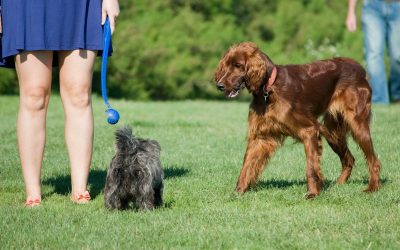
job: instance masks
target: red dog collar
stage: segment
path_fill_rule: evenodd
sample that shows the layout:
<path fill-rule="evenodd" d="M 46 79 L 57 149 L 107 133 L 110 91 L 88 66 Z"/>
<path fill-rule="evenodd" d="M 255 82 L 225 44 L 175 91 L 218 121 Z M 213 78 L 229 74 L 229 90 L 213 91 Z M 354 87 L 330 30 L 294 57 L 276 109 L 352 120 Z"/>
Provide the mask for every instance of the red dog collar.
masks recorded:
<path fill-rule="evenodd" d="M 276 66 L 274 66 L 270 76 L 268 80 L 267 84 L 265 84 L 264 89 L 264 95 L 267 97 L 269 94 L 271 86 L 273 85 L 276 79 L 277 75 L 277 70 Z"/>

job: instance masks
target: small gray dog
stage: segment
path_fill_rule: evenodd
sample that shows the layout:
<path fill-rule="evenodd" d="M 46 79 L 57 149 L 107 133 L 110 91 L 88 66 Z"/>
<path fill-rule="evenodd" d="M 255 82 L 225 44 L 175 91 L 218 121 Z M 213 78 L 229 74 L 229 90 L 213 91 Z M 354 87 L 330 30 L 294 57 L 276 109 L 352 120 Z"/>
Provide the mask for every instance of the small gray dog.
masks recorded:
<path fill-rule="evenodd" d="M 105 207 L 109 209 L 118 209 L 120 210 L 129 208 L 130 204 L 133 203 L 133 206 L 142 210 L 150 210 L 163 204 L 163 179 L 164 175 L 160 160 L 160 146 L 156 140 L 147 140 L 135 137 L 132 133 L 131 128 L 127 127 L 117 129 L 116 134 L 116 154 L 113 158 L 107 173 L 106 182 L 104 191 L 105 197 Z"/>

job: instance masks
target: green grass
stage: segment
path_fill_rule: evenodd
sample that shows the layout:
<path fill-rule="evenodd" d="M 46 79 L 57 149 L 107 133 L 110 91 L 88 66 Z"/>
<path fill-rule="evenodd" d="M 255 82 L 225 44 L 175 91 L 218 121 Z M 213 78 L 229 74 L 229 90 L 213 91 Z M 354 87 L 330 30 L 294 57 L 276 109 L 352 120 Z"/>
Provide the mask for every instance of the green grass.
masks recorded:
<path fill-rule="evenodd" d="M 24 189 L 16 144 L 15 125 L 18 102 L 18 97 L 0 97 L 0 139 L 0 249 L 41 248 L 89 248 L 158 249 L 162 248 L 251 249 L 400 249 L 400 171 L 399 167 L 400 117 L 400 106 L 374 106 L 373 113 L 372 130 L 376 150 L 382 162 L 383 187 L 379 192 L 370 195 L 361 192 L 367 185 L 368 172 L 362 154 L 352 141 L 350 145 L 356 160 L 356 166 L 348 183 L 340 186 L 334 183 L 340 172 L 340 162 L 324 141 L 322 164 L 326 185 L 320 197 L 310 201 L 303 198 L 306 191 L 304 150 L 302 144 L 287 140 L 285 144 L 274 156 L 254 189 L 242 196 L 233 195 L 233 191 L 240 169 L 245 148 L 246 124 L 248 104 L 230 101 L 219 102 L 199 101 L 165 102 L 146 102 L 113 101 L 113 106 L 119 110 L 122 117 L 119 125 L 129 124 L 140 137 L 157 139 L 162 146 L 162 160 L 165 171 L 165 206 L 152 212 L 139 212 L 131 211 L 115 212 L 105 211 L 103 204 L 103 191 L 106 169 L 114 152 L 113 127 L 106 124 L 103 104 L 99 98 L 94 97 L 95 125 L 94 152 L 89 183 L 93 201 L 87 205 L 72 205 L 69 199 L 70 179 L 68 160 L 63 138 L 63 113 L 59 97 L 53 95 L 49 108 L 47 130 L 47 141 L 42 172 L 43 198 L 42 206 L 32 209 L 24 209 Z"/>

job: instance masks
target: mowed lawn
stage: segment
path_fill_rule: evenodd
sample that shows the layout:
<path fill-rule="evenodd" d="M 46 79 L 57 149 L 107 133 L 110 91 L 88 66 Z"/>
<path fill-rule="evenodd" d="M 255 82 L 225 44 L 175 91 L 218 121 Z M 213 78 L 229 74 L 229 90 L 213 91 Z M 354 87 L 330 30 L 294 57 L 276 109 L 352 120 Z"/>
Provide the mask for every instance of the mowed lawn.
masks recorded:
<path fill-rule="evenodd" d="M 349 137 L 350 145 L 356 160 L 356 166 L 348 183 L 340 186 L 335 183 L 341 169 L 340 161 L 324 141 L 323 157 L 321 161 L 326 184 L 322 195 L 313 200 L 304 200 L 306 190 L 304 145 L 288 139 L 272 158 L 255 188 L 240 197 L 233 192 L 241 166 L 246 144 L 246 136 L 248 103 L 231 101 L 134 102 L 119 100 L 110 101 L 122 116 L 118 126 L 130 125 L 138 136 L 158 140 L 162 148 L 162 161 L 165 173 L 165 206 L 152 212 L 122 211 L 108 211 L 104 208 L 103 190 L 107 167 L 114 153 L 114 132 L 116 127 L 106 124 L 103 101 L 96 96 L 93 101 L 95 122 L 94 152 L 89 183 L 89 187 L 93 200 L 89 205 L 73 205 L 70 200 L 70 175 L 63 131 L 63 112 L 59 96 L 53 95 L 50 102 L 47 127 L 47 140 L 42 175 L 43 203 L 39 208 L 24 209 L 24 189 L 17 150 L 15 128 L 18 106 L 18 97 L 0 97 L 0 156 L 0 249 L 19 249 L 23 248 L 52 249 L 97 249 L 102 248 L 121 249 L 400 249 L 400 155 L 399 151 L 400 135 L 400 105 L 373 106 L 372 130 L 375 148 L 382 163 L 382 188 L 378 193 L 366 194 L 361 191 L 367 186 L 368 171 L 362 154 Z"/>

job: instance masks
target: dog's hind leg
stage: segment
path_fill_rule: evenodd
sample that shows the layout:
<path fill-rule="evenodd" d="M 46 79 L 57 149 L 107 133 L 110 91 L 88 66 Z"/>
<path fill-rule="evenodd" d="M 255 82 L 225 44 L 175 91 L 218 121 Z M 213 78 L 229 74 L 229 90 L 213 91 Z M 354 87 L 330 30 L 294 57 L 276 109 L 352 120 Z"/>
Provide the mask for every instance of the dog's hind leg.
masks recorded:
<path fill-rule="evenodd" d="M 256 183 L 258 177 L 263 169 L 267 159 L 271 156 L 281 143 L 282 142 L 274 138 L 264 139 L 253 138 L 249 138 L 246 152 L 244 158 L 243 166 L 241 170 L 239 178 L 237 182 L 236 191 L 240 193 L 244 193 L 250 186 Z"/>
<path fill-rule="evenodd" d="M 353 156 L 350 151 L 347 144 L 346 134 L 348 133 L 348 127 L 340 113 L 336 113 L 335 116 L 329 113 L 324 116 L 324 125 L 321 130 L 323 135 L 332 149 L 339 157 L 341 161 L 342 167 L 342 171 L 337 183 L 342 184 L 346 182 L 350 176 L 355 161 Z"/>
<path fill-rule="evenodd" d="M 368 163 L 370 176 L 369 181 L 368 187 L 363 191 L 369 192 L 373 192 L 379 190 L 379 176 L 381 164 L 375 153 L 371 136 L 369 123 L 371 114 L 370 89 L 359 87 L 357 94 L 357 100 L 356 107 L 348 107 L 345 113 L 345 118 L 351 130 L 353 137 L 358 145 L 359 145 L 365 156 Z"/>

